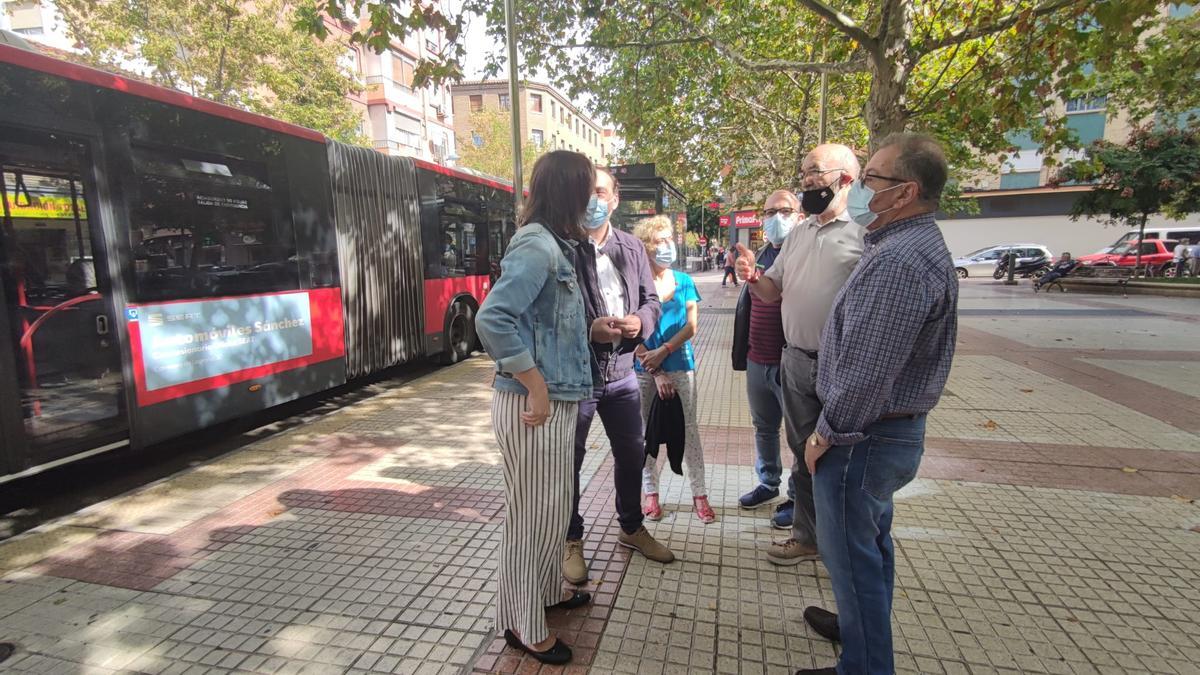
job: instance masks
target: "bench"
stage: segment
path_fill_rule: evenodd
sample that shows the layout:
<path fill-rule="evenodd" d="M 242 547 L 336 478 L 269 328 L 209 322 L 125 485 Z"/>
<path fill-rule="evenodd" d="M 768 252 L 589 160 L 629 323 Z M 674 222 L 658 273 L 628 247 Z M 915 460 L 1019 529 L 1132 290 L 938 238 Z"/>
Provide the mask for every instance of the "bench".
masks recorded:
<path fill-rule="evenodd" d="M 1135 271 L 1134 267 L 1106 266 L 1095 266 L 1079 265 L 1067 275 L 1051 282 L 1044 287 L 1048 291 L 1057 285 L 1061 292 L 1066 292 L 1066 288 L 1060 282 L 1067 279 L 1084 279 L 1111 280 L 1121 287 L 1124 297 L 1127 297 L 1127 284 L 1133 276 Z"/>

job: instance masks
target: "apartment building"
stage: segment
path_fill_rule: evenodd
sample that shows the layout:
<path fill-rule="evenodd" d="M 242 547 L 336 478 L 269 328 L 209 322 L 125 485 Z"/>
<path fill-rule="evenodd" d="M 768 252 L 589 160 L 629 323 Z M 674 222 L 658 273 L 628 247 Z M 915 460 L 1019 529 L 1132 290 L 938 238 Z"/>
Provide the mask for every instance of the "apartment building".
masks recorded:
<path fill-rule="evenodd" d="M 349 35 L 367 23 L 366 14 L 343 21 L 325 19 L 332 39 L 346 46 L 342 62 L 347 72 L 358 79 L 363 90 L 347 95 L 351 105 L 361 117 L 360 134 L 377 150 L 390 154 L 410 156 L 443 163 L 452 163 L 455 157 L 454 130 L 448 87 L 413 88 L 413 73 L 417 60 L 424 55 L 438 53 L 445 45 L 444 37 L 437 31 L 427 30 L 411 34 L 405 41 L 394 41 L 381 55 L 360 46 L 350 45 Z M 46 47 L 49 55 L 61 58 L 64 52 L 77 51 L 52 0 L 0 0 L 0 27 L 18 33 L 36 45 Z"/>
<path fill-rule="evenodd" d="M 1043 166 L 1045 158 L 1038 143 L 1032 139 L 1029 133 L 1014 133 L 1008 137 L 1016 151 L 1002 163 L 998 162 L 999 172 L 992 174 L 978 175 L 964 182 L 971 190 L 1025 190 L 1045 187 L 1058 168 Z M 1134 122 L 1124 111 L 1111 109 L 1105 96 L 1086 96 L 1066 101 L 1057 101 L 1053 114 L 1066 116 L 1067 125 L 1077 137 L 1082 148 L 1100 139 L 1116 143 L 1126 142 Z M 1183 18 L 1196 11 L 1196 4 L 1186 3 L 1164 3 L 1162 13 L 1171 18 Z M 1064 152 L 1057 158 L 1060 162 L 1072 159 L 1076 153 Z"/>
<path fill-rule="evenodd" d="M 518 87 L 522 137 L 540 147 L 571 150 L 587 155 L 596 164 L 604 164 L 610 155 L 611 135 L 606 139 L 604 128 L 581 111 L 553 87 L 533 82 L 523 82 Z M 474 131 L 471 127 L 471 113 L 487 110 L 511 111 L 512 107 L 508 80 L 482 80 L 463 82 L 452 86 L 454 129 L 459 139 L 471 139 Z"/>
<path fill-rule="evenodd" d="M 417 61 L 423 57 L 438 54 L 446 44 L 440 31 L 424 30 L 410 34 L 404 41 L 393 40 L 388 49 L 379 54 L 361 46 L 347 45 L 344 65 L 363 85 L 363 91 L 349 96 L 352 105 L 363 114 L 363 134 L 375 149 L 386 154 L 410 156 L 440 163 L 452 163 L 456 158 L 453 119 L 449 88 L 445 86 L 413 87 L 413 77 Z M 367 27 L 366 13 L 356 19 L 342 21 L 326 20 L 334 39 L 349 45 L 349 36 L 356 30 Z"/>

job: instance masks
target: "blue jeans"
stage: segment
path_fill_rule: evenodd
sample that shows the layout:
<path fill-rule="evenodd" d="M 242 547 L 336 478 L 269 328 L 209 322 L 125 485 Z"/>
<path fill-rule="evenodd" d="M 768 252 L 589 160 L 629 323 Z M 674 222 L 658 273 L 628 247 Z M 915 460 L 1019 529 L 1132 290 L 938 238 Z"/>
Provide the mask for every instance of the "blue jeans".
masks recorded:
<path fill-rule="evenodd" d="M 761 484 L 774 489 L 779 489 L 783 470 L 780 445 L 780 429 L 783 422 L 783 397 L 779 364 L 765 365 L 748 359 L 746 374 L 747 393 L 750 411 L 755 430 L 756 472 Z M 789 480 L 788 485 L 788 498 L 794 498 L 794 488 Z"/>
<path fill-rule="evenodd" d="M 837 670 L 842 675 L 891 675 L 894 671 L 893 645 L 890 620 L 894 585 L 894 550 L 890 533 L 893 515 L 893 494 L 916 477 L 924 448 L 925 415 L 877 421 L 866 429 L 867 439 L 853 446 L 834 446 L 819 460 L 814 478 L 818 540 L 823 562 L 829 573 L 836 600 L 842 648 Z"/>

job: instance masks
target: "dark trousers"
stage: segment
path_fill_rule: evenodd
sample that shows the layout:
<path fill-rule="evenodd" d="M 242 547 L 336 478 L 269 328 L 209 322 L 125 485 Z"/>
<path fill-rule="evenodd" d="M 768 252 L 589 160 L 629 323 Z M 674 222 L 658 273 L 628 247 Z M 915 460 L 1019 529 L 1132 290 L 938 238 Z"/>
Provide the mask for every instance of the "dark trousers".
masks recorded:
<path fill-rule="evenodd" d="M 1064 273 L 1051 271 L 1046 273 L 1039 279 L 1035 280 L 1034 285 L 1040 288 L 1056 281 L 1064 276 Z"/>
<path fill-rule="evenodd" d="M 727 279 L 731 279 L 736 287 L 738 283 L 736 276 L 734 267 L 726 266 L 724 269 L 724 274 L 722 278 L 722 285 L 725 285 Z"/>
<path fill-rule="evenodd" d="M 645 445 L 639 386 L 635 374 L 631 372 L 627 377 L 595 388 L 593 398 L 580 402 L 575 437 L 575 457 L 573 513 L 567 533 L 567 540 L 583 539 L 584 520 L 580 512 L 580 473 L 586 453 L 586 444 L 593 418 L 598 413 L 608 436 L 614 460 L 614 480 L 616 491 L 616 509 L 620 526 L 628 534 L 633 534 L 642 527 L 644 517 L 641 510 L 641 477 L 645 459 Z"/>

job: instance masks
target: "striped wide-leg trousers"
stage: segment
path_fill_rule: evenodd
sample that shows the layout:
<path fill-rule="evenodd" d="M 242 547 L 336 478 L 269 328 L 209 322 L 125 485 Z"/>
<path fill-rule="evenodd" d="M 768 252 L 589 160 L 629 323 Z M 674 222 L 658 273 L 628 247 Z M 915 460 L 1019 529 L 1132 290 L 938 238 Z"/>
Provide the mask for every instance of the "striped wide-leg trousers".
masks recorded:
<path fill-rule="evenodd" d="M 578 402 L 551 401 L 551 416 L 542 426 L 534 427 L 525 426 L 520 416 L 525 407 L 526 396 L 520 394 L 496 391 L 492 403 L 492 422 L 503 461 L 506 501 L 506 514 L 499 555 L 496 619 L 498 630 L 513 629 L 527 645 L 541 642 L 549 637 L 544 608 L 561 600 L 561 571 L 567 530 L 571 514 L 574 470 L 574 447 Z"/>

